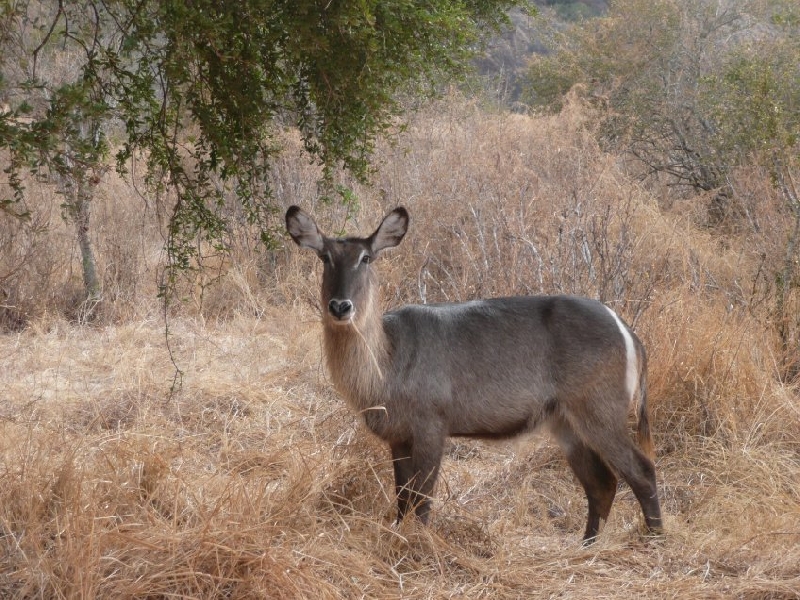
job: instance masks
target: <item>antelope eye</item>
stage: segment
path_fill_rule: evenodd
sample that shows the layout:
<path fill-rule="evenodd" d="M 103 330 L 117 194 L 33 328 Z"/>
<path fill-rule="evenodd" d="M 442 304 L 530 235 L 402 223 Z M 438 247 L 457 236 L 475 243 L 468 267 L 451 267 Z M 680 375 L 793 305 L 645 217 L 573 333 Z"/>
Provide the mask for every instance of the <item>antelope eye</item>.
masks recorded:
<path fill-rule="evenodd" d="M 361 260 L 362 264 L 368 264 L 370 263 L 372 259 L 371 256 L 365 254 Z"/>
<path fill-rule="evenodd" d="M 331 260 L 329 254 L 325 253 L 318 255 L 323 264 L 330 264 Z"/>

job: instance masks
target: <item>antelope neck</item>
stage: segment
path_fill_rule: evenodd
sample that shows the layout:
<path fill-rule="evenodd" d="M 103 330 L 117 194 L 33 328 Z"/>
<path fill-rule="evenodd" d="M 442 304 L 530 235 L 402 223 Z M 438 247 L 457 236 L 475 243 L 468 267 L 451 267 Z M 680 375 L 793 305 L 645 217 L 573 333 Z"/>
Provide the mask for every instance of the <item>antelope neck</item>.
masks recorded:
<path fill-rule="evenodd" d="M 388 375 L 389 365 L 389 344 L 380 315 L 368 312 L 365 318 L 355 320 L 345 325 L 324 321 L 324 347 L 328 368 L 333 382 L 337 390 L 354 410 L 358 412 L 383 404 L 385 385 L 384 378 Z"/>

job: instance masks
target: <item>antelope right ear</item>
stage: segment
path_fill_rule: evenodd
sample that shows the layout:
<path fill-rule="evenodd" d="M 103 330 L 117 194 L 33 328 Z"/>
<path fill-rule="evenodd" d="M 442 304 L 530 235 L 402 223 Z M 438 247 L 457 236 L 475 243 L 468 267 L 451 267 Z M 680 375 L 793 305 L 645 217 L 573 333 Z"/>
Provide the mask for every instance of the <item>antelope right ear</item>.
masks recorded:
<path fill-rule="evenodd" d="M 291 206 L 287 211 L 285 218 L 287 231 L 292 238 L 299 246 L 309 248 L 320 254 L 323 250 L 323 237 L 312 217 L 297 206 Z"/>
<path fill-rule="evenodd" d="M 377 254 L 384 249 L 397 246 L 401 242 L 407 231 L 409 223 L 409 215 L 406 209 L 402 207 L 397 207 L 385 217 L 381 224 L 369 239 L 372 247 L 372 251 Z"/>

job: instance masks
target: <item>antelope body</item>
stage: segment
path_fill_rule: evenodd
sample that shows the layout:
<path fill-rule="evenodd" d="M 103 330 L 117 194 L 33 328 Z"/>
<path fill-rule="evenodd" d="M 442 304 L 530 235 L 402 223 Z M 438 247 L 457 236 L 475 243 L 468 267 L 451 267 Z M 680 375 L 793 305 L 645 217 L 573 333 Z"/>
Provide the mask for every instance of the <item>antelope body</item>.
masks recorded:
<path fill-rule="evenodd" d="M 426 522 L 446 436 L 505 438 L 547 426 L 563 450 L 588 499 L 588 517 L 584 540 L 590 543 L 598 534 L 601 519 L 607 519 L 616 492 L 618 475 L 629 484 L 641 506 L 648 530 L 658 534 L 662 527 L 646 402 L 646 354 L 640 341 L 613 311 L 595 300 L 570 296 L 525 296 L 433 305 L 407 305 L 381 315 L 378 298 L 378 285 L 372 262 L 383 250 L 399 245 L 408 228 L 409 213 L 401 207 L 388 214 L 375 232 L 367 238 L 330 238 L 321 233 L 311 216 L 294 205 L 286 213 L 286 229 L 297 244 L 315 251 L 324 264 L 322 283 L 324 350 L 330 374 L 338 391 L 372 431 L 391 446 L 400 520 L 411 509 Z M 627 416 L 632 404 L 638 404 L 638 447 L 627 433 Z"/>

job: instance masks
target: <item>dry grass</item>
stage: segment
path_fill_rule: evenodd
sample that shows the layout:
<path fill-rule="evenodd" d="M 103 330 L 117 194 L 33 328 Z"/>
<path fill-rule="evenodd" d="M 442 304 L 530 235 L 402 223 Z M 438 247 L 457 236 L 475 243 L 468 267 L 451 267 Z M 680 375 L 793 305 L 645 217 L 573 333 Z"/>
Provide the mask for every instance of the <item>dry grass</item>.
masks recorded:
<path fill-rule="evenodd" d="M 0 337 L 0 596 L 12 598 L 355 598 L 532 597 L 797 598 L 800 585 L 800 404 L 797 387 L 781 381 L 768 290 L 761 286 L 760 236 L 702 231 L 693 211 L 660 210 L 652 192 L 629 180 L 618 160 L 601 153 L 583 128 L 587 114 L 572 104 L 560 116 L 537 119 L 488 114 L 469 104 L 451 103 L 413 121 L 399 144 L 381 149 L 375 189 L 355 188 L 363 204 L 346 228 L 369 232 L 387 208 L 402 201 L 412 213 L 412 229 L 407 242 L 380 262 L 387 303 L 561 290 L 602 297 L 633 321 L 650 351 L 650 399 L 659 456 L 657 463 L 667 534 L 663 540 L 642 539 L 638 505 L 623 485 L 597 545 L 580 547 L 586 500 L 557 450 L 542 437 L 498 445 L 459 440 L 448 447 L 429 528 L 409 522 L 394 530 L 392 469 L 387 448 L 367 434 L 332 391 L 322 366 L 316 300 L 318 269 L 313 259 L 290 249 L 265 260 L 244 239 L 229 261 L 213 262 L 220 279 L 200 281 L 203 302 L 188 302 L 170 318 L 170 357 L 154 293 L 160 232 L 155 216 L 138 238 L 110 225 L 137 197 L 116 192 L 104 201 L 107 231 L 97 233 L 107 287 L 117 291 L 101 322 L 81 327 L 52 301 L 43 310 L 30 303 L 28 326 Z M 331 230 L 345 225 L 347 214 L 337 206 L 311 205 L 315 171 L 290 151 L 274 175 L 285 201 L 309 206 Z M 75 279 L 72 268 L 36 269 L 67 238 L 59 237 L 27 258 L 28 287 L 43 272 L 53 291 Z M 173 392 L 173 358 L 183 371 L 182 386 Z M 770 208 L 769 222 L 781 227 L 780 214 Z M 186 283 L 189 296 L 197 291 L 197 280 Z"/>

